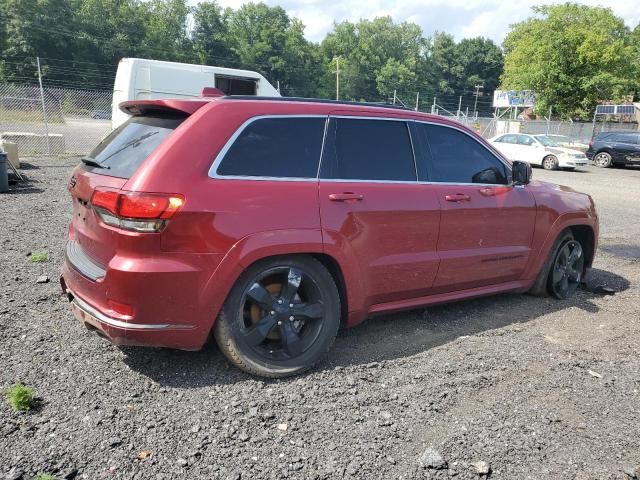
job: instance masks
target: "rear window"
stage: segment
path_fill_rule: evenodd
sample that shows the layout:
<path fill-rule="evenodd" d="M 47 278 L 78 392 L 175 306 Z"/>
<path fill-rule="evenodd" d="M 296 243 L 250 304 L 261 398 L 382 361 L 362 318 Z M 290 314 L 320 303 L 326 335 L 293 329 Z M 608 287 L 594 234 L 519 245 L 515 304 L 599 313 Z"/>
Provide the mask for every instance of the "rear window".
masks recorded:
<path fill-rule="evenodd" d="M 316 178 L 321 151 L 326 119 L 322 117 L 269 117 L 255 120 L 243 129 L 226 153 L 217 169 L 217 174 L 224 176 L 298 178 Z"/>
<path fill-rule="evenodd" d="M 101 174 L 123 178 L 130 178 L 148 156 L 184 121 L 185 117 L 156 117 L 147 116 L 143 117 L 134 117 L 113 131 L 96 146 L 94 150 L 86 158 L 101 165 L 102 167 L 87 165 L 87 169 L 96 171 Z"/>

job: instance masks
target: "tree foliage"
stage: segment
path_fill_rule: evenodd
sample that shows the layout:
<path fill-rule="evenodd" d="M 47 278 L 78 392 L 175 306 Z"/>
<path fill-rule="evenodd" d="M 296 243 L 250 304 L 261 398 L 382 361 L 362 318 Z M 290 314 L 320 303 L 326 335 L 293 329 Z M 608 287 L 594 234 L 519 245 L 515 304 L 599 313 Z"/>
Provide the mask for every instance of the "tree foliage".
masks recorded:
<path fill-rule="evenodd" d="M 555 114 L 565 117 L 589 117 L 597 103 L 604 100 L 619 101 L 622 96 L 633 92 L 638 87 L 638 37 L 634 38 L 622 19 L 614 15 L 610 9 L 566 3 L 565 4 L 534 7 L 535 16 L 515 25 L 504 41 L 505 59 L 504 73 L 501 78 L 502 86 L 508 89 L 523 89 L 535 91 L 537 98 L 537 108 L 544 112 L 553 107 Z"/>

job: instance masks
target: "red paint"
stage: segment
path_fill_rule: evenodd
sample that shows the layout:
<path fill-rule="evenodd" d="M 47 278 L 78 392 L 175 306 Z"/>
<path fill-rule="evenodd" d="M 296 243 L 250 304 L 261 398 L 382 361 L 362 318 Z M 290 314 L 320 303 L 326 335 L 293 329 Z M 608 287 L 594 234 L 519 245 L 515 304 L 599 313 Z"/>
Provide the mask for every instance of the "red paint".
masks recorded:
<path fill-rule="evenodd" d="M 212 179 L 207 175 L 214 158 L 238 127 L 253 116 L 287 114 L 328 115 L 336 112 L 333 104 L 204 98 L 187 101 L 180 100 L 129 102 L 124 106 L 132 111 L 171 109 L 189 113 L 190 117 L 149 156 L 129 180 L 90 173 L 80 166 L 74 171 L 73 214 L 68 236 L 79 243 L 84 253 L 107 271 L 103 278 L 93 282 L 65 263 L 62 271 L 66 288 L 106 316 L 135 324 L 171 324 L 170 329 L 142 330 L 109 326 L 91 319 L 74 307 L 77 316 L 105 332 L 115 343 L 165 346 L 193 350 L 203 346 L 231 287 L 246 267 L 267 256 L 305 253 L 328 256 L 336 262 L 344 279 L 348 325 L 354 325 L 370 315 L 508 291 L 525 291 L 531 287 L 557 235 L 567 226 L 586 225 L 598 236 L 598 219 L 590 197 L 563 187 L 535 181 L 525 187 L 402 183 Z M 97 188 L 135 199 L 140 194 L 177 195 L 185 201 L 160 233 L 138 233 L 103 224 L 89 202 Z M 339 114 L 415 119 L 463 128 L 456 123 L 422 113 L 354 105 L 341 105 Z"/>

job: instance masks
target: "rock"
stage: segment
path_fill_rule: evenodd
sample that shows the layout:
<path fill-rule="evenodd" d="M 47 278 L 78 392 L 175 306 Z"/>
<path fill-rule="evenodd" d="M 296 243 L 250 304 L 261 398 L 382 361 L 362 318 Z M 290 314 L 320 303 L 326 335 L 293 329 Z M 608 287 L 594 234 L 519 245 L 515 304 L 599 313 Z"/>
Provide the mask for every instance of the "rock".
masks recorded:
<path fill-rule="evenodd" d="M 185 467 L 188 465 L 188 461 L 187 460 L 183 458 L 178 458 L 180 459 L 177 459 L 176 463 L 178 466 Z"/>
<path fill-rule="evenodd" d="M 419 459 L 419 464 L 422 468 L 435 469 L 443 469 L 447 467 L 447 463 L 438 451 L 431 447 L 428 447 L 422 454 Z"/>
<path fill-rule="evenodd" d="M 481 476 L 490 474 L 491 469 L 490 465 L 488 462 L 482 461 L 471 462 L 471 466 L 477 474 Z"/>
<path fill-rule="evenodd" d="M 14 467 L 8 472 L 4 478 L 6 480 L 18 480 L 22 479 L 24 474 L 23 470 L 20 469 L 16 467 Z"/>
<path fill-rule="evenodd" d="M 629 478 L 635 480 L 640 479 L 640 466 L 635 466 L 627 464 L 622 467 L 622 470 L 625 475 Z"/>
<path fill-rule="evenodd" d="M 119 437 L 111 437 L 108 441 L 108 445 L 113 448 L 114 447 L 121 445 L 122 441 Z"/>
<path fill-rule="evenodd" d="M 40 284 L 44 284 L 49 282 L 50 281 L 48 276 L 44 275 L 42 275 L 37 278 L 36 283 Z"/>
<path fill-rule="evenodd" d="M 396 464 L 396 460 L 392 457 L 391 456 L 387 456 L 386 459 L 387 462 L 393 465 L 395 465 Z"/>
<path fill-rule="evenodd" d="M 284 423 L 281 423 L 277 425 L 277 429 L 281 431 L 286 432 L 288 429 L 288 424 Z"/>
<path fill-rule="evenodd" d="M 598 378 L 602 378 L 602 374 L 601 374 L 597 372 L 592 370 L 588 370 L 588 373 L 592 376 Z"/>
<path fill-rule="evenodd" d="M 191 433 L 195 433 L 193 434 L 200 432 L 201 428 L 199 425 L 195 425 L 191 427 L 190 432 Z"/>
<path fill-rule="evenodd" d="M 240 441 L 245 442 L 249 440 L 251 438 L 247 433 L 243 432 L 238 437 Z"/>

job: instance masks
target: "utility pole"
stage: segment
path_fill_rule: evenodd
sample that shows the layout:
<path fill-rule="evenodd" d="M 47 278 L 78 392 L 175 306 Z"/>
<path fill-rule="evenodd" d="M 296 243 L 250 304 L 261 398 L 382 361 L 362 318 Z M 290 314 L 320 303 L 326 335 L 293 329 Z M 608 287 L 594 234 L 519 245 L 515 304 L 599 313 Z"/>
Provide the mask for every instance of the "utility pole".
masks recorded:
<path fill-rule="evenodd" d="M 42 80 L 40 64 L 39 57 L 36 57 L 37 61 L 37 65 L 39 81 L 39 85 L 41 97 L 44 125 L 45 123 L 45 129 L 47 145 L 47 153 L 50 157 L 51 153 L 48 123 L 44 95 Z"/>
<path fill-rule="evenodd" d="M 477 119 L 477 105 L 479 93 L 480 89 L 483 89 L 483 85 L 475 85 L 475 94 L 474 113 L 474 119 Z"/>
<path fill-rule="evenodd" d="M 336 100 L 339 100 L 339 85 L 340 77 L 339 79 L 340 73 L 340 66 L 339 64 L 340 56 L 337 56 L 333 58 L 336 62 Z"/>

